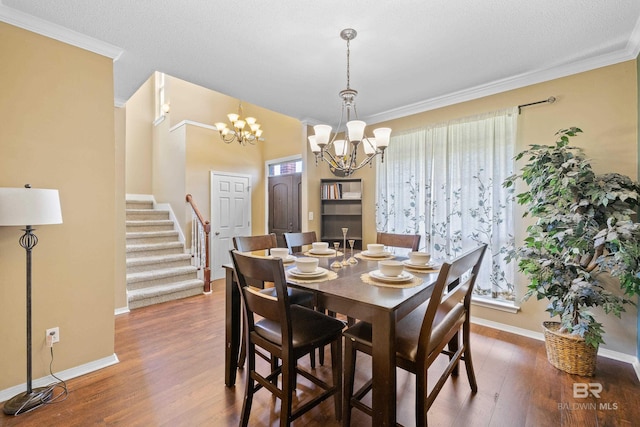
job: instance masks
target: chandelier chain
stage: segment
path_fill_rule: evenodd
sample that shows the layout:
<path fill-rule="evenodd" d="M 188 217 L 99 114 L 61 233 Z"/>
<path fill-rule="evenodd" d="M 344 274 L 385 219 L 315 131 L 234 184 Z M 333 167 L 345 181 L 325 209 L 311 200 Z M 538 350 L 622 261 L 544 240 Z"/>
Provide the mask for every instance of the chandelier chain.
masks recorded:
<path fill-rule="evenodd" d="M 347 89 L 350 89 L 350 39 L 347 39 Z"/>

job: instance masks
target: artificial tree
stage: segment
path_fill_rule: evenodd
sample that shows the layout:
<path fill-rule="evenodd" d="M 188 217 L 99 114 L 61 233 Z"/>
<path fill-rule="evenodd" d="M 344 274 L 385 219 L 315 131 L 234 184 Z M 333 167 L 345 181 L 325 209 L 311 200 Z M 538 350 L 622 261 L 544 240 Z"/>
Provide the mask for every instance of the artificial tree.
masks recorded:
<path fill-rule="evenodd" d="M 596 349 L 603 340 L 604 329 L 596 319 L 592 308 L 600 307 L 606 312 L 620 317 L 627 304 L 635 304 L 632 298 L 640 293 L 640 224 L 634 221 L 640 198 L 640 185 L 626 176 L 615 173 L 596 175 L 582 149 L 569 146 L 570 138 L 582 132 L 578 127 L 558 131 L 556 145 L 531 145 L 529 149 L 518 154 L 515 160 L 528 159 L 521 171 L 505 180 L 504 186 L 510 187 L 521 179 L 529 188 L 516 196 L 517 202 L 526 207 L 525 214 L 537 219 L 528 229 L 524 244 L 510 253 L 508 260 L 518 260 L 518 267 L 530 280 L 525 298 L 549 299 L 547 310 L 552 317 L 560 316 L 560 331 L 580 337 Z M 613 293 L 605 287 L 605 274 L 618 279 L 623 292 Z"/>

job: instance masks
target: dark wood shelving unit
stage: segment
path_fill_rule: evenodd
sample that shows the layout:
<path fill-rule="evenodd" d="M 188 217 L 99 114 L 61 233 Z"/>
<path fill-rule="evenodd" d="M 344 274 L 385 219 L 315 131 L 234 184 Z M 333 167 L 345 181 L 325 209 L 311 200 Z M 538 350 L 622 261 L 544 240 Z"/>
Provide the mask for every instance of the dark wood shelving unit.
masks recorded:
<path fill-rule="evenodd" d="M 343 237 L 342 228 L 348 227 L 347 240 L 352 239 L 356 240 L 354 248 L 358 249 L 362 249 L 362 183 L 361 179 L 346 178 L 344 179 L 322 179 L 320 184 L 321 206 L 321 235 L 320 240 L 328 242 L 331 244 L 336 241 L 340 241 L 342 246 Z"/>

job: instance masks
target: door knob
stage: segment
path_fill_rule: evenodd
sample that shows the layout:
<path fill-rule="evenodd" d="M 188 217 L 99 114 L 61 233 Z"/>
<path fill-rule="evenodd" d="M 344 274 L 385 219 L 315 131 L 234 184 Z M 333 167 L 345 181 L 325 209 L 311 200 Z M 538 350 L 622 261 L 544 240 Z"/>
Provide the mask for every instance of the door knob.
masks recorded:
<path fill-rule="evenodd" d="M 218 236 L 220 235 L 220 232 L 215 232 L 215 235 Z"/>

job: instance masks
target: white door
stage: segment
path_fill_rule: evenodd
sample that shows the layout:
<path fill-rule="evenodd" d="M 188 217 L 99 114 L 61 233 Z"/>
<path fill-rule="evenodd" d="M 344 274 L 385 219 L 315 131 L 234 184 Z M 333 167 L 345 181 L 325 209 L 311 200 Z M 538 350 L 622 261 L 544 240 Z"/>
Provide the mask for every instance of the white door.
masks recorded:
<path fill-rule="evenodd" d="M 224 278 L 224 270 L 221 265 L 231 262 L 228 251 L 234 247 L 232 239 L 234 236 L 251 235 L 251 210 L 250 177 L 246 175 L 235 174 L 220 172 L 211 172 L 211 273 L 212 279 Z"/>

